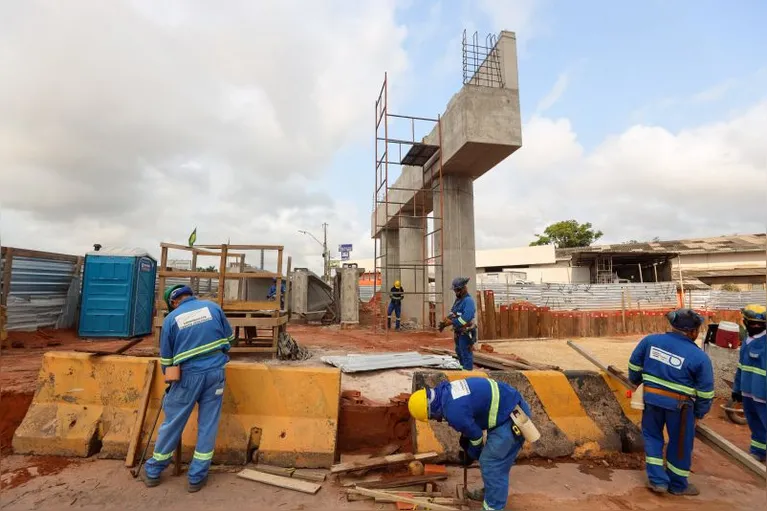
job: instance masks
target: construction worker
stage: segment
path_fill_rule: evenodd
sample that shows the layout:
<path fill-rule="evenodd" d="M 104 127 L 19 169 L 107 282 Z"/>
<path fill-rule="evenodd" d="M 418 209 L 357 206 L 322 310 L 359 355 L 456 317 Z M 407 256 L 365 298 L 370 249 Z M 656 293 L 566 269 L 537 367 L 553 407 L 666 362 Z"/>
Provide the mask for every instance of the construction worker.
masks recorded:
<path fill-rule="evenodd" d="M 438 326 L 440 333 L 450 324 L 453 328 L 456 354 L 464 370 L 473 370 L 473 346 L 477 339 L 477 329 L 475 321 L 476 308 L 474 300 L 468 292 L 467 285 L 470 279 L 465 277 L 457 277 L 452 282 L 452 288 L 456 297 L 450 313 Z"/>
<path fill-rule="evenodd" d="M 740 358 L 733 385 L 732 399 L 737 402 L 742 402 L 745 416 L 751 432 L 750 455 L 761 462 L 765 462 L 767 446 L 767 308 L 761 305 L 753 304 L 742 309 L 743 321 L 747 336 L 740 348 Z"/>
<path fill-rule="evenodd" d="M 198 429 L 197 442 L 188 473 L 188 492 L 197 492 L 205 485 L 213 454 L 222 407 L 225 379 L 225 366 L 229 359 L 227 354 L 233 337 L 231 327 L 220 307 L 212 302 L 195 298 L 192 290 L 186 285 L 174 285 L 165 290 L 164 298 L 170 311 L 163 323 L 160 347 L 160 363 L 164 374 L 177 365 L 180 369 L 180 378 L 168 387 L 163 401 L 164 421 L 159 429 L 153 456 L 146 463 L 142 478 L 148 488 L 159 485 L 161 472 L 168 466 L 195 404 L 198 404 Z"/>
<path fill-rule="evenodd" d="M 387 328 L 391 329 L 391 317 L 393 311 L 396 318 L 395 327 L 396 331 L 400 329 L 400 324 L 402 301 L 404 297 L 404 291 L 399 280 L 396 280 L 393 286 L 390 290 L 390 300 L 387 312 Z"/>
<path fill-rule="evenodd" d="M 642 427 L 646 456 L 646 469 L 651 490 L 658 493 L 669 493 L 675 495 L 699 495 L 699 490 L 688 481 L 690 471 L 696 420 L 703 418 L 711 408 L 714 392 L 713 368 L 708 355 L 695 344 L 704 318 L 691 309 L 678 309 L 667 314 L 672 329 L 669 333 L 649 335 L 642 339 L 633 352 L 629 361 L 629 379 L 636 384 L 643 383 L 644 403 Z M 669 442 L 666 454 L 666 469 L 664 470 L 663 448 L 664 444 L 664 425 L 668 433 Z"/>
<path fill-rule="evenodd" d="M 425 422 L 429 420 L 444 421 L 460 433 L 461 462 L 468 467 L 475 460 L 479 460 L 484 489 L 468 492 L 468 497 L 474 500 L 483 500 L 483 510 L 501 510 L 505 508 L 508 497 L 510 471 L 524 443 L 524 438 L 519 428 L 512 422 L 511 415 L 518 405 L 529 418 L 530 408 L 520 393 L 510 385 L 487 378 L 471 377 L 453 382 L 442 382 L 432 389 L 428 388 L 419 390 L 412 394 L 408 403 L 410 413 L 414 419 Z M 487 432 L 486 441 L 483 446 L 483 431 Z"/>
<path fill-rule="evenodd" d="M 276 288 L 277 290 L 276 283 L 277 280 L 275 276 L 272 280 L 272 283 L 268 291 L 267 298 L 268 301 L 272 301 L 276 300 Z M 285 280 L 281 280 L 281 301 L 280 308 L 284 310 L 284 300 L 286 292 L 286 284 Z"/>

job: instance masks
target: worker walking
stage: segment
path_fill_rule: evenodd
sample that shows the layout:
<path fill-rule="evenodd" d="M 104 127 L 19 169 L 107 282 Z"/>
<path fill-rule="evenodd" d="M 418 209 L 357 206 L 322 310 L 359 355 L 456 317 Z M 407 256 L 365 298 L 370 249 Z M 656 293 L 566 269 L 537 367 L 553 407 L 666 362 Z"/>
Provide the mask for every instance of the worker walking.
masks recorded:
<path fill-rule="evenodd" d="M 642 427 L 646 456 L 646 467 L 650 490 L 660 493 L 668 492 L 674 495 L 699 495 L 699 490 L 688 481 L 691 466 L 696 420 L 704 417 L 710 410 L 714 393 L 713 368 L 708 355 L 695 344 L 704 318 L 691 309 L 678 309 L 667 314 L 672 329 L 669 333 L 649 335 L 642 339 L 633 352 L 629 361 L 629 379 L 636 384 L 643 383 L 644 403 Z M 666 453 L 666 469 L 664 470 L 663 448 L 664 444 L 664 426 L 668 433 L 669 441 Z"/>
<path fill-rule="evenodd" d="M 170 374 L 180 372 L 178 379 L 170 384 L 163 401 L 164 421 L 159 430 L 152 458 L 147 461 L 142 477 L 147 487 L 154 487 L 160 484 L 160 475 L 169 464 L 194 406 L 198 403 L 198 429 L 197 442 L 188 473 L 188 492 L 198 492 L 207 481 L 208 472 L 213 456 L 218 426 L 222 408 L 225 379 L 225 366 L 229 359 L 227 354 L 233 337 L 231 327 L 220 307 L 213 302 L 195 299 L 193 292 L 188 286 L 177 285 L 167 288 L 164 297 L 170 311 L 163 323 L 160 347 L 160 363 L 167 380 L 171 379 Z"/>
<path fill-rule="evenodd" d="M 484 488 L 467 493 L 470 499 L 483 500 L 483 510 L 501 510 L 505 508 L 508 497 L 510 471 L 525 441 L 524 435 L 511 416 L 524 413 L 526 417 L 530 416 L 529 406 L 518 391 L 510 385 L 487 378 L 473 377 L 451 382 L 442 382 L 434 388 L 421 389 L 412 394 L 408 403 L 410 414 L 418 421 L 443 420 L 460 433 L 461 461 L 468 466 L 475 460 L 479 461 Z M 483 431 L 488 433 L 483 446 Z"/>
<path fill-rule="evenodd" d="M 272 279 L 272 283 L 269 289 L 268 288 L 267 299 L 268 301 L 272 301 L 276 300 L 277 287 L 276 283 L 277 281 L 276 277 Z M 286 281 L 282 279 L 280 289 L 281 289 L 280 308 L 284 310 L 284 302 L 286 291 Z"/>
<path fill-rule="evenodd" d="M 456 354 L 463 369 L 468 370 L 473 370 L 473 346 L 477 339 L 477 329 L 475 320 L 476 308 L 474 300 L 468 292 L 467 285 L 470 279 L 465 277 L 457 277 L 452 282 L 452 288 L 455 294 L 456 298 L 449 314 L 438 326 L 440 333 L 451 324 L 453 328 Z"/>
<path fill-rule="evenodd" d="M 387 329 L 391 329 L 391 316 L 394 311 L 396 319 L 395 324 L 395 330 L 400 330 L 400 325 L 402 302 L 404 295 L 404 291 L 399 280 L 395 281 L 393 286 L 390 290 L 390 300 L 387 312 Z"/>
<path fill-rule="evenodd" d="M 747 336 L 740 348 L 740 357 L 733 385 L 732 400 L 743 403 L 743 408 L 747 422 L 751 432 L 750 455 L 761 462 L 765 462 L 767 446 L 767 308 L 753 303 L 742 309 L 743 321 Z"/>

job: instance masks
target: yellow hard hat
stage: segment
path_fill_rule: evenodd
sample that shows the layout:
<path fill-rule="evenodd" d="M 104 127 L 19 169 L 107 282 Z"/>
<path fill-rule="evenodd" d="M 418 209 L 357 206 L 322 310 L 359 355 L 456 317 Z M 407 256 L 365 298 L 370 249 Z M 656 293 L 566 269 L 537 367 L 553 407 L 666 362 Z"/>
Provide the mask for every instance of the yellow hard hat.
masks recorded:
<path fill-rule="evenodd" d="M 429 406 L 427 393 L 426 389 L 420 389 L 411 395 L 408 402 L 408 408 L 411 415 L 416 420 L 425 422 L 428 421 L 428 410 Z"/>
<path fill-rule="evenodd" d="M 398 279 L 397 281 L 394 282 L 394 287 L 400 287 L 401 283 Z"/>
<path fill-rule="evenodd" d="M 767 322 L 767 309 L 765 306 L 758 304 L 750 304 L 742 309 L 742 313 L 744 320 L 748 321 L 757 322 Z"/>

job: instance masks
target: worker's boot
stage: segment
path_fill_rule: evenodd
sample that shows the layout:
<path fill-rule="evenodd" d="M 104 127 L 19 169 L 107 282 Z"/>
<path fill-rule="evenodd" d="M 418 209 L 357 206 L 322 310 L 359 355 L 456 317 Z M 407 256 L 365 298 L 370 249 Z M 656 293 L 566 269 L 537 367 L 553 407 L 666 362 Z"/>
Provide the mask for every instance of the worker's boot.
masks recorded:
<path fill-rule="evenodd" d="M 387 318 L 387 329 L 391 329 L 391 318 L 389 318 L 391 317 Z"/>
<path fill-rule="evenodd" d="M 700 494 L 699 490 L 696 486 L 689 482 L 687 486 L 683 491 L 675 491 L 669 488 L 669 493 L 676 496 L 696 496 Z"/>
<path fill-rule="evenodd" d="M 750 456 L 757 461 L 761 463 L 765 463 L 766 459 L 766 457 L 755 453 L 749 453 Z"/>
<path fill-rule="evenodd" d="M 668 487 L 664 485 L 652 484 L 654 483 L 648 482 L 648 488 L 655 493 L 664 494 L 668 492 Z"/>
<path fill-rule="evenodd" d="M 194 493 L 199 491 L 206 485 L 208 477 L 206 475 L 206 477 L 202 479 L 199 483 L 193 483 L 189 482 L 188 485 L 188 492 L 190 493 Z"/>
<path fill-rule="evenodd" d="M 474 501 L 484 501 L 485 490 L 484 487 L 474 490 L 467 490 L 466 495 L 467 498 Z"/>
<path fill-rule="evenodd" d="M 399 331 L 400 329 L 400 321 L 398 318 L 395 322 L 395 329 Z"/>
<path fill-rule="evenodd" d="M 158 486 L 161 483 L 160 478 L 150 478 L 146 473 L 145 469 L 140 471 L 140 478 L 144 483 L 146 487 L 150 488 Z"/>

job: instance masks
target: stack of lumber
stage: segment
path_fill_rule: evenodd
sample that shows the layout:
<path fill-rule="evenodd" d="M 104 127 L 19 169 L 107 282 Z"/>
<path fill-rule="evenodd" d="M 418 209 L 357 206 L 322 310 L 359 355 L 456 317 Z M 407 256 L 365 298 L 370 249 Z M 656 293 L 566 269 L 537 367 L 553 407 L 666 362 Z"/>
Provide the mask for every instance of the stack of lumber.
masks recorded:
<path fill-rule="evenodd" d="M 532 362 L 513 354 L 504 354 L 504 357 L 496 356 L 474 350 L 474 363 L 479 366 L 497 370 L 507 370 L 511 369 L 524 370 L 552 370 L 561 371 L 560 367 L 551 365 Z M 432 353 L 445 354 L 452 354 L 453 352 L 444 348 L 426 347 L 421 347 L 420 350 Z"/>

